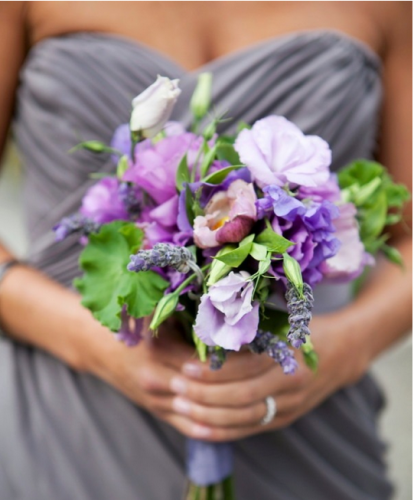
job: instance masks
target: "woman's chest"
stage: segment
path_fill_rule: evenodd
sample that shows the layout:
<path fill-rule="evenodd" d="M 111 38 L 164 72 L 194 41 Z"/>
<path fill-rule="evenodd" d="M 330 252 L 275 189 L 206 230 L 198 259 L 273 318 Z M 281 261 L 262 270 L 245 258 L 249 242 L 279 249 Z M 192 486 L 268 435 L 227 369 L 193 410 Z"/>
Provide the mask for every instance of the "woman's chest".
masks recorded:
<path fill-rule="evenodd" d="M 49 37 L 80 31 L 97 31 L 122 35 L 150 46 L 167 55 L 187 70 L 193 70 L 212 60 L 263 40 L 291 32 L 307 30 L 330 29 L 341 31 L 364 42 L 377 52 L 381 49 L 382 41 L 374 7 L 367 2 L 98 2 L 35 2 L 30 4 L 27 15 L 32 44 Z"/>

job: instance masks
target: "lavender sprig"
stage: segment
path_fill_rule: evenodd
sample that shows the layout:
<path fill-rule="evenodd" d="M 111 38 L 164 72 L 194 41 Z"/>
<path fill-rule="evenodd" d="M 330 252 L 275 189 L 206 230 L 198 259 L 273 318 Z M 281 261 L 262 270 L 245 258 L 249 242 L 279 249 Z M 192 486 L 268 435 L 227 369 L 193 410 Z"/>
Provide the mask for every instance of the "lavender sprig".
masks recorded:
<path fill-rule="evenodd" d="M 310 335 L 309 324 L 312 317 L 312 310 L 314 301 L 312 289 L 307 283 L 303 283 L 303 294 L 301 295 L 295 287 L 288 281 L 287 291 L 285 295 L 287 302 L 287 309 L 289 313 L 288 322 L 289 320 L 290 328 L 287 337 L 292 346 L 299 349 L 306 341 L 306 335 Z"/>
<path fill-rule="evenodd" d="M 259 330 L 257 333 L 255 339 L 248 345 L 251 351 L 257 354 L 261 354 L 265 352 L 281 366 L 285 374 L 293 374 L 296 370 L 298 365 L 294 357 L 293 351 L 289 348 L 285 342 L 280 340 L 278 336 L 272 334 L 272 333 Z"/>
<path fill-rule="evenodd" d="M 209 361 L 210 359 L 210 368 L 212 371 L 216 371 L 222 368 L 223 365 L 226 360 L 227 356 L 227 351 L 224 349 L 220 349 L 218 350 L 214 348 L 209 348 L 210 354 Z"/>
<path fill-rule="evenodd" d="M 184 274 L 188 273 L 190 269 L 197 273 L 201 273 L 201 269 L 196 265 L 194 256 L 188 248 L 184 247 L 176 246 L 166 243 L 158 243 L 150 250 L 141 250 L 136 254 L 130 256 L 130 262 L 127 267 L 128 270 L 135 272 L 147 271 L 155 267 L 171 267 Z M 203 279 L 202 274 L 201 275 L 201 279 Z"/>
<path fill-rule="evenodd" d="M 100 228 L 100 224 L 96 223 L 91 219 L 86 217 L 79 213 L 76 213 L 70 216 L 62 218 L 60 222 L 53 227 L 53 229 L 55 232 L 55 237 L 56 241 L 61 241 L 70 235 L 76 232 L 80 232 L 84 236 L 94 233 L 98 232 Z"/>

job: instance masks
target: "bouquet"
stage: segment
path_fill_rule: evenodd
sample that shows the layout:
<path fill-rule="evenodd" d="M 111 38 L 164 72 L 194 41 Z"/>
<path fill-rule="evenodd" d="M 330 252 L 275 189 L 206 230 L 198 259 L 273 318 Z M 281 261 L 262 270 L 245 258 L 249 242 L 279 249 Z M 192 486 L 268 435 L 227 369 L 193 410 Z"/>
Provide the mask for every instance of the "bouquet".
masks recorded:
<path fill-rule="evenodd" d="M 190 104 L 194 120 L 190 131 L 186 131 L 180 123 L 168 121 L 180 91 L 177 80 L 161 77 L 133 100 L 130 122 L 117 127 L 110 146 L 97 141 L 85 141 L 74 148 L 113 156 L 115 173 L 100 178 L 86 193 L 78 212 L 65 218 L 54 227 L 58 241 L 77 231 L 84 247 L 79 262 L 84 276 L 74 281 L 85 307 L 120 340 L 133 347 L 141 340 L 144 317 L 151 317 L 150 328 L 155 334 L 164 322 L 174 317 L 201 360 L 209 363 L 213 371 L 221 368 L 229 352 L 244 349 L 271 356 L 287 376 L 297 369 L 296 355 L 303 355 L 310 369 L 317 370 L 317 355 L 312 346 L 309 325 L 312 316 L 313 288 L 323 280 L 341 282 L 357 279 L 366 267 L 374 264 L 373 255 L 379 250 L 395 263 L 402 263 L 397 250 L 387 245 L 383 227 L 400 221 L 403 202 L 409 197 L 405 187 L 395 184 L 382 166 L 372 161 L 357 160 L 335 175 L 330 172 L 331 150 L 321 137 L 306 135 L 295 125 L 282 116 L 267 116 L 251 125 L 240 123 L 236 136 L 223 136 L 216 132 L 223 117 L 209 115 L 212 79 L 207 73 L 200 76 Z M 233 499 L 231 444 L 188 440 L 187 468 L 189 483 L 186 498 Z M 270 293 L 279 295 L 279 307 L 269 300 Z"/>

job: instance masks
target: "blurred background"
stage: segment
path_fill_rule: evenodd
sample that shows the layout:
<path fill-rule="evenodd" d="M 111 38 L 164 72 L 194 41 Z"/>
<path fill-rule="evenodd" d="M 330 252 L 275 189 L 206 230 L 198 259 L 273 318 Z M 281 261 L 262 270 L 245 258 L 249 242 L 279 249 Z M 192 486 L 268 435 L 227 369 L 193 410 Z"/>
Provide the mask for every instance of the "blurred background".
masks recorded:
<path fill-rule="evenodd" d="M 390 350 L 375 362 L 373 369 L 374 374 L 385 392 L 387 400 L 387 407 L 382 415 L 380 424 L 383 438 L 387 445 L 387 460 L 389 464 L 391 476 L 396 485 L 396 492 L 394 500 L 412 500 L 412 350 L 411 339 L 408 338 Z M 27 244 L 25 234 L 22 208 L 21 173 L 17 153 L 10 142 L 0 173 L 0 238 L 18 257 L 24 257 Z"/>

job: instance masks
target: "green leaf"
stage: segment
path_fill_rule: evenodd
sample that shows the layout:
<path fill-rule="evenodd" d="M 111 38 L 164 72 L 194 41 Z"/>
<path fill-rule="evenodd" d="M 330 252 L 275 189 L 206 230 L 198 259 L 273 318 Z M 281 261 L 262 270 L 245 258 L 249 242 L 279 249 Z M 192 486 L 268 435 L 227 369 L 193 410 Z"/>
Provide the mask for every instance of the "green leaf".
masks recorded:
<path fill-rule="evenodd" d="M 150 326 L 150 330 L 157 330 L 160 325 L 169 317 L 174 313 L 178 304 L 179 298 L 179 294 L 175 293 L 171 293 L 162 297 L 157 306 L 154 313 Z"/>
<path fill-rule="evenodd" d="M 243 165 L 232 165 L 212 173 L 205 178 L 204 177 L 203 182 L 214 184 L 219 184 L 224 181 L 228 174 L 234 170 L 237 170 L 243 167 Z"/>
<path fill-rule="evenodd" d="M 381 250 L 384 254 L 388 260 L 402 267 L 404 266 L 404 262 L 401 253 L 395 248 L 385 244 L 381 245 Z"/>
<path fill-rule="evenodd" d="M 233 145 L 228 143 L 222 142 L 217 143 L 216 154 L 218 159 L 228 161 L 232 165 L 237 165 L 241 164 L 240 158 Z"/>
<path fill-rule="evenodd" d="M 192 227 L 195 217 L 194 210 L 193 205 L 194 207 L 194 200 L 193 195 L 190 188 L 188 184 L 186 184 L 185 187 L 185 204 L 187 217 L 190 224 Z"/>
<path fill-rule="evenodd" d="M 386 186 L 385 192 L 386 190 L 387 201 L 389 207 L 396 207 L 401 208 L 405 202 L 409 201 L 411 197 L 410 193 L 404 185 L 400 184 L 395 184 L 391 182 Z"/>
<path fill-rule="evenodd" d="M 295 287 L 302 296 L 303 293 L 303 280 L 301 271 L 299 263 L 292 257 L 287 253 L 283 253 L 283 266 L 285 274 L 287 278 Z"/>
<path fill-rule="evenodd" d="M 262 313 L 259 324 L 259 328 L 264 331 L 268 331 L 275 335 L 277 335 L 284 339 L 286 336 L 289 330 L 288 314 L 285 312 L 277 309 L 273 307 L 265 306 Z"/>
<path fill-rule="evenodd" d="M 357 183 L 360 186 L 367 184 L 377 177 L 382 177 L 385 172 L 385 168 L 378 163 L 369 160 L 359 159 L 344 167 L 338 174 L 338 180 L 341 188 L 347 188 Z"/>
<path fill-rule="evenodd" d="M 104 153 L 123 154 L 115 149 L 108 146 L 102 142 L 95 140 L 85 141 L 78 144 L 69 150 L 69 154 L 77 151 L 83 149 L 96 153 Z"/>
<path fill-rule="evenodd" d="M 234 250 L 236 248 L 235 245 L 227 245 L 221 249 L 217 254 L 211 265 L 210 270 L 209 276 L 207 282 L 207 286 L 210 286 L 214 284 L 229 273 L 232 269 L 232 267 L 220 261 L 217 257 L 219 257 Z"/>
<path fill-rule="evenodd" d="M 89 174 L 89 178 L 94 179 L 101 179 L 109 177 L 110 178 L 116 176 L 112 173 L 98 172 L 94 172 Z"/>
<path fill-rule="evenodd" d="M 371 204 L 366 206 L 359 211 L 360 229 L 361 237 L 362 241 L 379 236 L 383 230 L 386 222 L 387 210 L 387 203 L 385 191 L 380 191 Z"/>
<path fill-rule="evenodd" d="M 84 273 L 83 277 L 75 280 L 74 284 L 82 296 L 82 304 L 91 311 L 95 318 L 112 331 L 118 331 L 121 325 L 120 315 L 124 304 L 131 316 L 138 318 L 150 315 L 162 297 L 168 283 L 155 272 L 134 273 L 127 270 L 130 254 L 134 253 L 142 244 L 143 232 L 132 223 L 121 221 L 116 221 L 101 227 L 99 233 L 89 235 L 89 242 L 80 255 L 79 263 Z"/>
<path fill-rule="evenodd" d="M 251 125 L 244 121 L 239 121 L 237 127 L 237 133 L 238 133 L 245 129 L 249 129 L 249 131 L 252 127 Z"/>
<path fill-rule="evenodd" d="M 128 169 L 129 165 L 128 159 L 127 155 L 124 155 L 120 157 L 118 161 L 116 174 L 118 178 L 118 179 L 122 179 L 123 176 L 127 169 Z"/>
<path fill-rule="evenodd" d="M 311 341 L 310 337 L 307 337 L 306 340 L 305 344 L 302 345 L 301 348 L 303 354 L 304 360 L 306 364 L 312 371 L 316 372 L 318 368 L 318 362 L 319 362 L 317 353 L 316 352 Z"/>
<path fill-rule="evenodd" d="M 380 177 L 376 177 L 369 182 L 358 189 L 353 197 L 353 201 L 357 207 L 365 203 L 372 197 L 376 190 L 380 187 L 382 182 Z"/>
<path fill-rule="evenodd" d="M 261 275 L 265 274 L 269 269 L 271 265 L 271 260 L 269 256 L 266 260 L 260 261 L 258 268 L 258 274 Z"/>
<path fill-rule="evenodd" d="M 207 359 L 207 346 L 196 334 L 194 330 L 193 330 L 192 334 L 194 343 L 200 360 L 204 363 Z"/>
<path fill-rule="evenodd" d="M 204 156 L 203 161 L 200 168 L 200 172 L 201 178 L 205 177 L 209 169 L 209 168 L 214 160 L 216 153 L 217 147 L 216 145 L 212 147 L 214 148 L 210 148 Z"/>
<path fill-rule="evenodd" d="M 240 266 L 248 256 L 251 250 L 254 237 L 254 235 L 249 235 L 243 240 L 239 243 L 239 247 L 224 254 L 214 258 L 231 267 L 235 268 Z"/>
<path fill-rule="evenodd" d="M 270 252 L 274 253 L 278 253 L 282 254 L 290 247 L 295 243 L 288 240 L 282 236 L 276 233 L 272 229 L 268 227 L 261 233 L 256 237 L 255 242 L 260 244 L 266 247 Z"/>
<path fill-rule="evenodd" d="M 184 188 L 184 183 L 189 183 L 190 181 L 190 173 L 187 160 L 187 154 L 185 154 L 181 160 L 178 167 L 176 175 L 176 187 L 178 192 L 181 192 Z"/>
<path fill-rule="evenodd" d="M 394 214 L 389 214 L 386 216 L 385 225 L 387 226 L 396 224 L 401 221 L 402 217 L 402 214 L 398 213 L 392 213 Z"/>
<path fill-rule="evenodd" d="M 253 243 L 250 252 L 250 254 L 255 260 L 259 261 L 263 261 L 267 260 L 268 248 L 264 245 L 262 245 L 257 243 Z"/>

